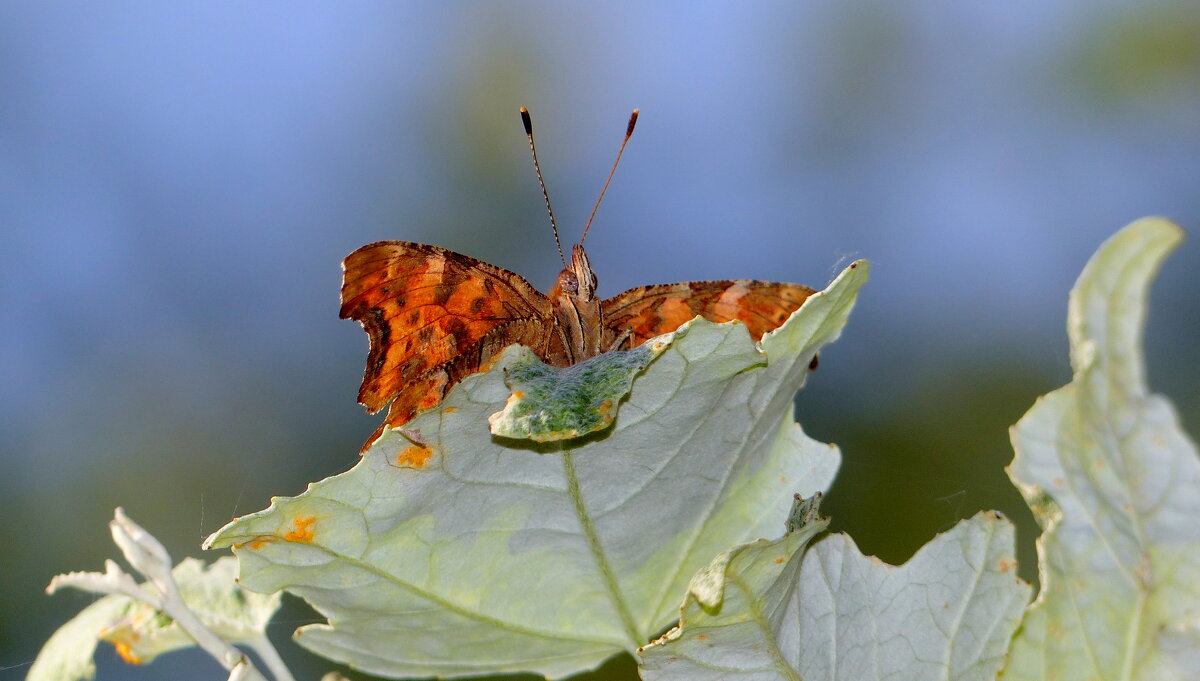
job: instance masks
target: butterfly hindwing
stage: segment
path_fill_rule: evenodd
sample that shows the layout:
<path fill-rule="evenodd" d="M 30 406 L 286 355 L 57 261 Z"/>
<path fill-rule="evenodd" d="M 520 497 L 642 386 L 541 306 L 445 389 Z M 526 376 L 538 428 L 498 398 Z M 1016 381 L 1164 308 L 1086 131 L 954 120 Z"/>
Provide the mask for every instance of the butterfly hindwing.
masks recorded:
<path fill-rule="evenodd" d="M 364 451 L 388 428 L 398 428 L 411 420 L 420 412 L 432 408 L 441 402 L 449 388 L 471 374 L 486 370 L 494 358 L 505 348 L 516 342 L 531 348 L 540 358 L 554 357 L 557 349 L 553 347 L 554 335 L 548 332 L 546 322 L 539 319 L 513 321 L 494 330 L 473 346 L 449 361 L 433 369 L 406 385 L 390 404 L 386 417 L 363 446 Z"/>
<path fill-rule="evenodd" d="M 629 331 L 629 347 L 635 346 L 652 337 L 674 330 L 697 315 L 716 323 L 738 320 L 746 325 L 752 338 L 757 341 L 765 333 L 778 327 L 816 291 L 803 285 L 752 280 L 728 280 L 677 283 L 634 288 L 602 301 L 604 325 L 618 336 Z"/>
<path fill-rule="evenodd" d="M 434 374 L 454 359 L 466 367 L 482 340 L 491 336 L 491 345 L 512 343 L 500 331 L 519 319 L 522 338 L 530 322 L 545 329 L 551 314 L 550 301 L 516 273 L 434 246 L 398 241 L 386 241 L 365 245 L 344 260 L 341 317 L 358 320 L 370 336 L 370 349 L 358 401 L 374 413 L 404 392 L 400 411 L 425 407 L 436 391 L 438 399 L 447 384 Z"/>

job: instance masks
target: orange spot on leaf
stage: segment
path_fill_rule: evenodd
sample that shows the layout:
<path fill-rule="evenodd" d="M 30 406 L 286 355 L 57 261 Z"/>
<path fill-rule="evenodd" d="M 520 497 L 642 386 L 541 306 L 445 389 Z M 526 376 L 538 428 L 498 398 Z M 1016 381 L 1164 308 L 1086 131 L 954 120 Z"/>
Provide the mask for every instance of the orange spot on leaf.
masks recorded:
<path fill-rule="evenodd" d="M 396 464 L 401 467 L 418 468 L 423 468 L 431 457 L 433 452 L 431 448 L 414 444 L 402 450 L 396 458 Z"/>
<path fill-rule="evenodd" d="M 253 550 L 257 550 L 267 543 L 277 541 L 280 537 L 268 535 L 261 535 L 251 540 L 234 545 L 237 548 L 247 547 Z"/>
<path fill-rule="evenodd" d="M 316 522 L 316 516 L 301 516 L 293 520 L 294 526 L 293 530 L 284 535 L 284 540 L 291 542 L 295 542 L 306 543 L 311 542 L 314 536 L 314 530 L 313 526 Z"/>
<path fill-rule="evenodd" d="M 456 411 L 457 411 L 457 407 L 452 406 L 448 406 L 442 411 L 445 413 L 452 413 Z"/>
<path fill-rule="evenodd" d="M 133 665 L 138 665 L 142 664 L 142 660 L 135 655 L 128 644 L 123 642 L 114 642 L 113 644 L 119 656 L 127 663 Z"/>
<path fill-rule="evenodd" d="M 774 559 L 775 564 L 780 564 L 784 562 L 784 558 L 782 557 L 778 557 Z"/>

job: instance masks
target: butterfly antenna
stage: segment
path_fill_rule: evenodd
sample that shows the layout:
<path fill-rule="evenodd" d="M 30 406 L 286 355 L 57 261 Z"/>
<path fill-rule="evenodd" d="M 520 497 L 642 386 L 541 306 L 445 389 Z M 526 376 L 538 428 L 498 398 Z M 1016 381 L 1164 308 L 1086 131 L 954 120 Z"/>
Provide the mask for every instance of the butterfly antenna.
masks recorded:
<path fill-rule="evenodd" d="M 585 240 L 589 229 L 596 214 L 600 204 L 614 175 L 624 150 L 632 134 L 639 115 L 639 109 L 634 109 L 630 117 L 624 139 L 620 146 L 616 160 L 615 160 L 609 175 L 596 202 L 587 222 L 582 236 L 580 240 L 580 245 Z"/>
<path fill-rule="evenodd" d="M 536 174 L 544 198 L 557 248 L 565 269 L 567 265 L 559 237 L 554 216 L 546 187 L 540 168 L 533 135 L 531 118 L 527 108 L 522 106 L 520 112 L 526 135 L 528 139 Z"/>

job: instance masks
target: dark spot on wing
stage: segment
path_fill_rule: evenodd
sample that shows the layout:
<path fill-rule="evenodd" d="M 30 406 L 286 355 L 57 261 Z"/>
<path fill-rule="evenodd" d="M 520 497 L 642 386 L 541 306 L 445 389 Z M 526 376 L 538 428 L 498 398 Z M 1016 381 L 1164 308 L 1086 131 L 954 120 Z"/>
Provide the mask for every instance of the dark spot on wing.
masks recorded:
<path fill-rule="evenodd" d="M 466 329 L 466 323 L 462 318 L 456 317 L 450 317 L 444 322 L 443 327 L 447 333 L 458 336 Z"/>
<path fill-rule="evenodd" d="M 434 289 L 434 302 L 436 305 L 444 307 L 446 303 L 450 298 L 455 289 L 444 281 L 442 284 Z"/>

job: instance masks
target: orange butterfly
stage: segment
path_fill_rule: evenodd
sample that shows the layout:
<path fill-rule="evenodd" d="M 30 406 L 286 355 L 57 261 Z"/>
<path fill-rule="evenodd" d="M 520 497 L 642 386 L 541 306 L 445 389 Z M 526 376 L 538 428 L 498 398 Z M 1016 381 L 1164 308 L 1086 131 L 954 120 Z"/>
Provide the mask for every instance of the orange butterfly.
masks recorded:
<path fill-rule="evenodd" d="M 373 414 L 392 402 L 387 417 L 367 442 L 368 446 L 388 427 L 398 427 L 440 402 L 447 390 L 467 375 L 482 370 L 503 348 L 515 343 L 526 345 L 548 364 L 564 367 L 607 351 L 636 346 L 648 339 L 674 330 L 697 315 L 716 323 L 736 320 L 745 324 L 754 340 L 781 324 L 814 292 L 803 285 L 747 280 L 704 281 L 638 287 L 601 301 L 595 295 L 597 280 L 582 244 L 616 168 L 615 162 L 578 245 L 574 245 L 569 265 L 558 246 L 564 267 L 549 295 L 543 295 L 518 274 L 436 246 L 399 241 L 377 242 L 361 247 L 345 258 L 340 317 L 359 320 L 370 337 L 370 350 L 358 400 Z M 549 200 L 539 168 L 529 112 L 522 106 L 521 115 L 548 210 Z M 618 163 L 639 115 L 634 109 L 617 157 Z M 556 244 L 559 239 L 551 210 L 550 216 Z"/>

